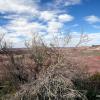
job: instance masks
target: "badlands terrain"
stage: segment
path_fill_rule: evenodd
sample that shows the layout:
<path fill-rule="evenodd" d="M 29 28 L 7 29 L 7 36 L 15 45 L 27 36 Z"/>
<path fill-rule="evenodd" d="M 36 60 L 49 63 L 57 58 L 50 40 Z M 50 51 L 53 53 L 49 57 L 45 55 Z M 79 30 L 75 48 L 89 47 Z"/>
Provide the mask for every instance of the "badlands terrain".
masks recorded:
<path fill-rule="evenodd" d="M 100 72 L 100 46 L 93 46 L 89 47 L 85 47 L 71 48 L 62 48 L 63 52 L 66 56 L 67 59 L 67 54 L 70 54 L 71 56 L 71 60 L 72 58 L 74 62 L 75 61 L 78 63 L 85 64 L 86 71 L 87 71 L 91 74 L 98 72 Z M 29 51 L 25 48 L 14 48 L 8 51 L 11 51 L 15 56 L 16 57 L 25 57 L 24 62 L 24 63 L 27 65 L 25 66 L 30 65 L 30 68 L 25 68 L 29 71 L 27 72 L 31 72 L 27 69 L 30 69 L 34 71 L 34 64 L 31 60 L 29 56 Z M 5 66 L 3 65 L 7 63 L 8 63 L 9 58 L 8 57 L 6 53 L 5 55 L 5 53 L 1 51 L 0 54 L 0 77 L 1 79 L 4 74 L 6 70 Z"/>

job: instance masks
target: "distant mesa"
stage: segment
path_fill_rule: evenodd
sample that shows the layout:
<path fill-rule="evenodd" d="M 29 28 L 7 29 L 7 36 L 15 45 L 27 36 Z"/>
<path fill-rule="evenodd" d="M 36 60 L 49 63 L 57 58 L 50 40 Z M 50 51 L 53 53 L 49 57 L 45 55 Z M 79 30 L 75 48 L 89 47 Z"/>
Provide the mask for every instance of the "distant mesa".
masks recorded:
<path fill-rule="evenodd" d="M 100 45 L 92 45 L 92 47 L 100 47 Z"/>

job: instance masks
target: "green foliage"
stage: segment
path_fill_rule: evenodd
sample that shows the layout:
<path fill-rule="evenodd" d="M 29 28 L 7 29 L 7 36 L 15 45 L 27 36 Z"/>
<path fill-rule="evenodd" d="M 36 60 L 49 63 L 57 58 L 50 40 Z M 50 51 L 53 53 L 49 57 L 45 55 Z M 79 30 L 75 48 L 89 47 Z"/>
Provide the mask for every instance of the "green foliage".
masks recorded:
<path fill-rule="evenodd" d="M 14 82 L 9 81 L 5 81 L 1 83 L 0 84 L 0 97 L 4 96 L 8 94 L 14 94 L 15 93 L 17 89 L 16 90 L 16 85 L 12 83 Z"/>
<path fill-rule="evenodd" d="M 87 90 L 88 88 L 87 96 L 89 99 L 90 100 L 96 100 L 96 96 L 100 91 L 100 73 L 97 72 L 89 78 L 89 82 L 88 86 Z"/>
<path fill-rule="evenodd" d="M 95 73 L 95 74 L 84 80 L 80 79 L 75 80 L 74 83 L 74 84 L 78 90 L 83 90 L 87 91 L 86 94 L 86 95 L 88 99 L 89 100 L 96 100 L 96 96 L 99 92 L 100 94 L 100 73 L 98 72 Z"/>
<path fill-rule="evenodd" d="M 100 82 L 100 73 L 98 72 L 97 72 L 89 78 L 91 79 L 89 80 L 93 81 L 98 82 L 96 81 Z"/>

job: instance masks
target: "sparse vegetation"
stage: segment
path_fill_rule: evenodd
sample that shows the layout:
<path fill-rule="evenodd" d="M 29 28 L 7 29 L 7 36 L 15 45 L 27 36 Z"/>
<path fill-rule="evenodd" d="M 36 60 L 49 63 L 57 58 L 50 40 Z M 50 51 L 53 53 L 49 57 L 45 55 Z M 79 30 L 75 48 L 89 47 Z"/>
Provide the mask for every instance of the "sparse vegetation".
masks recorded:
<path fill-rule="evenodd" d="M 19 55 L 14 54 L 11 50 L 11 45 L 9 48 L 6 42 L 2 44 L 1 49 L 4 53 L 5 56 L 6 54 L 7 59 L 6 63 L 3 63 L 3 68 L 7 69 L 5 71 L 3 80 L 1 80 L 0 85 L 0 99 L 3 100 L 94 100 L 96 99 L 91 99 L 95 93 L 95 90 L 99 86 L 98 81 L 100 77 L 99 73 L 97 73 L 93 76 L 90 77 L 87 71 L 86 67 L 87 67 L 84 62 L 78 62 L 79 60 L 74 58 L 74 55 L 76 55 L 77 49 L 76 50 L 68 48 L 63 48 L 61 47 L 66 47 L 70 42 L 72 38 L 70 34 L 65 35 L 63 34 L 62 33 L 62 37 L 54 36 L 52 41 L 49 44 L 45 42 L 44 38 L 38 35 L 39 34 L 34 34 L 33 38 L 31 42 L 25 42 L 25 44 L 27 48 L 27 54 L 24 53 Z M 78 47 L 81 43 L 88 42 L 88 39 L 86 35 L 82 34 L 82 35 L 79 42 L 76 46 L 78 49 Z M 90 85 L 91 83 L 91 87 L 87 87 Z M 93 83 L 95 80 L 96 84 Z M 92 89 L 92 93 L 90 93 L 91 91 Z"/>

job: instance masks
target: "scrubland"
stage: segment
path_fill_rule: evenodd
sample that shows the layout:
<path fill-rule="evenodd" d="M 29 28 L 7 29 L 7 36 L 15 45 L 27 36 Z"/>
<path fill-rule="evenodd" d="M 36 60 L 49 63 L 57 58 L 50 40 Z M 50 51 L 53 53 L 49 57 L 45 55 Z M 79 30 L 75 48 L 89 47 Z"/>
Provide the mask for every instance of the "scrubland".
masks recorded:
<path fill-rule="evenodd" d="M 8 48 L 7 45 L 3 45 L 0 52 L 1 52 L 0 57 L 0 100 L 97 100 L 97 97 L 100 92 L 100 69 L 99 62 L 100 64 L 99 58 L 100 60 L 99 53 L 100 53 L 99 49 L 92 47 L 78 47 L 79 44 L 88 41 L 82 41 L 82 37 L 76 47 L 61 47 L 54 43 L 54 42 L 48 46 L 41 38 L 37 36 L 33 38 L 32 43 L 28 42 L 26 44 L 25 42 L 26 48 L 20 49 L 16 48 L 16 49 L 12 48 Z M 69 35 L 65 38 L 63 38 L 64 42 L 68 44 L 70 41 L 70 37 Z M 58 43 L 56 40 L 55 38 L 56 43 Z"/>

